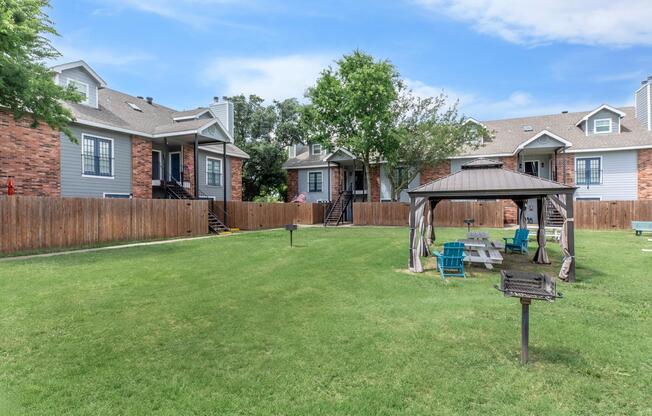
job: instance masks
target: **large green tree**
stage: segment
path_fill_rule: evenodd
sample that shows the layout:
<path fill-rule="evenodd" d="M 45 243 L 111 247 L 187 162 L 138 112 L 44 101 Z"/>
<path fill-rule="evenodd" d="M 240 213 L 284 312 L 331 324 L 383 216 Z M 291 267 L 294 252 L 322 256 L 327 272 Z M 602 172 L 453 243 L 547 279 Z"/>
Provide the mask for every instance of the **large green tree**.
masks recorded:
<path fill-rule="evenodd" d="M 281 166 L 287 159 L 286 147 L 303 141 L 305 126 L 302 116 L 302 105 L 294 98 L 281 101 L 275 101 L 266 106 L 264 99 L 256 95 L 223 97 L 234 103 L 235 119 L 234 118 L 235 143 L 252 157 L 243 164 L 243 198 L 248 201 L 257 198 L 267 199 L 284 198 L 286 191 L 287 173 Z"/>
<path fill-rule="evenodd" d="M 488 132 L 482 126 L 472 122 L 468 122 L 458 113 L 457 102 L 449 104 L 448 99 L 444 94 L 434 97 L 419 97 L 402 87 L 394 106 L 394 126 L 392 130 L 392 143 L 383 150 L 386 173 L 391 185 L 391 196 L 393 201 L 398 201 L 402 190 L 407 189 L 409 185 L 424 169 L 434 167 L 465 148 L 472 148 L 479 145 L 483 137 L 488 136 Z"/>
<path fill-rule="evenodd" d="M 314 86 L 307 91 L 306 96 L 312 101 L 306 109 L 306 116 L 311 126 L 310 139 L 321 143 L 329 148 L 342 147 L 347 149 L 357 157 L 364 165 L 367 190 L 371 188 L 370 170 L 372 163 L 378 162 L 387 149 L 395 143 L 392 139 L 392 133 L 394 117 L 393 107 L 397 99 L 401 83 L 398 72 L 390 62 L 385 60 L 377 61 L 370 55 L 357 50 L 337 61 L 337 67 L 324 70 Z"/>
<path fill-rule="evenodd" d="M 9 109 L 16 120 L 26 116 L 32 117 L 34 127 L 38 126 L 39 122 L 44 122 L 55 129 L 61 130 L 73 141 L 73 136 L 68 126 L 74 119 L 73 114 L 62 104 L 62 100 L 78 102 L 83 98 L 72 87 L 62 88 L 54 83 L 52 75 L 45 62 L 61 56 L 48 41 L 47 36 L 57 36 L 52 22 L 44 11 L 50 5 L 48 0 L 0 0 L 0 106 Z"/>

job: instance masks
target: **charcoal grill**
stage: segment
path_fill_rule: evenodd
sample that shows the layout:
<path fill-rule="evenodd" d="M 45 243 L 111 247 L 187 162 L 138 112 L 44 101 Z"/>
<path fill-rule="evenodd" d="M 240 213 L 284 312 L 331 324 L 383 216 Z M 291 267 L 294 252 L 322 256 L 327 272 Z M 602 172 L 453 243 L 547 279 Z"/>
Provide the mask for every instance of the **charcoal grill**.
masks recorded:
<path fill-rule="evenodd" d="M 544 300 L 552 302 L 557 298 L 562 298 L 563 294 L 556 291 L 556 283 L 553 279 L 546 275 L 541 273 L 532 273 L 517 271 L 503 270 L 501 273 L 501 280 L 500 287 L 495 286 L 496 289 L 502 292 L 507 297 L 518 297 L 522 306 L 521 343 L 521 363 L 526 364 L 529 359 L 529 306 L 532 300 Z"/>
<path fill-rule="evenodd" d="M 470 228 L 473 223 L 474 225 L 475 220 L 472 218 L 468 218 L 463 220 L 463 221 L 467 226 L 467 232 L 470 232 Z"/>
<path fill-rule="evenodd" d="M 290 245 L 292 248 L 293 244 L 293 232 L 297 230 L 297 228 L 298 228 L 296 224 L 286 224 L 285 227 L 286 230 L 289 231 L 290 235 Z"/>

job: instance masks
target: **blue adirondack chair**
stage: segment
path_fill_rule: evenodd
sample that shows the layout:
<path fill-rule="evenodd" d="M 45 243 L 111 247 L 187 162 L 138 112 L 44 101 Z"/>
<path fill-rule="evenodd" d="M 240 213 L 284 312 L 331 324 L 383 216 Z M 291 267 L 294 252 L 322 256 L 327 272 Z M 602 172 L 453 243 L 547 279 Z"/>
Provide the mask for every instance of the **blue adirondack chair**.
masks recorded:
<path fill-rule="evenodd" d="M 529 229 L 517 229 L 513 238 L 503 238 L 505 242 L 505 253 L 509 251 L 516 252 L 523 254 L 528 254 L 528 247 Z"/>
<path fill-rule="evenodd" d="M 437 258 L 437 269 L 439 270 L 442 280 L 449 276 L 464 277 L 465 279 L 464 264 L 464 259 L 465 255 L 464 250 L 464 243 L 458 242 L 449 242 L 444 244 L 443 254 L 434 250 L 432 254 Z"/>

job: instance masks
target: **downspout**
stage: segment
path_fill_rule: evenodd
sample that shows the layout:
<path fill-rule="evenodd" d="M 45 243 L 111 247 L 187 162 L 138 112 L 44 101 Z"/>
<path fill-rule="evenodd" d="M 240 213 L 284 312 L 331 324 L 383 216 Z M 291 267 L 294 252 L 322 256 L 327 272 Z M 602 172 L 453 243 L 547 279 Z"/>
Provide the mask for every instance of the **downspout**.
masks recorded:
<path fill-rule="evenodd" d="M 227 169 L 226 168 L 226 141 L 224 141 L 223 144 L 223 172 L 224 172 L 223 176 L 224 180 L 223 187 L 223 205 L 224 219 L 224 223 L 227 224 L 227 194 L 226 173 Z"/>
<path fill-rule="evenodd" d="M 195 198 L 199 200 L 199 165 L 198 142 L 198 134 L 195 134 L 194 147 L 194 171 L 195 193 Z"/>

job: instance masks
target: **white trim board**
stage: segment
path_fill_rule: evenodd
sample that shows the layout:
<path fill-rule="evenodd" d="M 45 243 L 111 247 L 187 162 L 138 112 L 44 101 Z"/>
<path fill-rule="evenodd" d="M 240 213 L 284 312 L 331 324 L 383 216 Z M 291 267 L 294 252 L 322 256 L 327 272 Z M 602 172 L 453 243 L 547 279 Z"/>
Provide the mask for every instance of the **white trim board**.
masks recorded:
<path fill-rule="evenodd" d="M 205 158 L 205 175 L 206 173 L 205 184 L 206 186 L 219 187 L 223 187 L 224 168 L 223 164 L 223 160 L 219 158 L 213 157 L 206 155 Z M 209 184 L 208 181 L 209 176 L 208 165 L 208 159 L 219 162 L 219 184 L 215 185 L 216 184 Z"/>
<path fill-rule="evenodd" d="M 82 133 L 81 136 L 80 146 L 81 168 L 81 176 L 87 178 L 107 179 L 114 180 L 115 178 L 115 158 L 114 154 L 115 150 L 115 142 L 113 138 L 87 133 Z M 84 157 L 84 141 L 86 136 L 111 141 L 111 159 L 110 164 L 111 176 L 106 176 L 85 174 Z"/>

